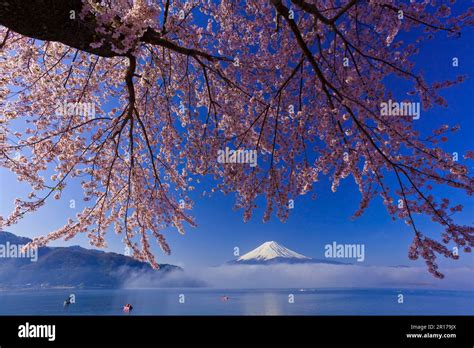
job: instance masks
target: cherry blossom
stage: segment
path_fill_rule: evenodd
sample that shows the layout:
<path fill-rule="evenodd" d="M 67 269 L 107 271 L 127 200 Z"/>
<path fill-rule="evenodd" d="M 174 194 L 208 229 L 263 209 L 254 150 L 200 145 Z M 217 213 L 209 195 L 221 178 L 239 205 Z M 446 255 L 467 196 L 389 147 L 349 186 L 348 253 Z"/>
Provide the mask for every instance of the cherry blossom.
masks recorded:
<path fill-rule="evenodd" d="M 15 200 L 12 214 L 0 218 L 0 229 L 16 223 L 26 214 L 33 213 L 52 199 L 63 199 L 61 194 L 73 180 L 81 182 L 87 207 L 49 235 L 33 239 L 32 245 L 40 246 L 57 239 L 69 239 L 86 232 L 94 246 L 105 247 L 107 230 L 121 235 L 135 257 L 158 267 L 149 242 L 155 238 L 165 253 L 171 252 L 162 231 L 171 225 L 183 234 L 185 227 L 196 224 L 190 213 L 194 204 L 188 193 L 198 187 L 197 178 L 208 175 L 216 180 L 215 190 L 236 194 L 236 208 L 242 210 L 245 221 L 251 218 L 258 196 L 266 197 L 264 221 L 275 215 L 284 221 L 289 216 L 288 201 L 313 191 L 321 177 L 329 177 L 334 192 L 343 180 L 352 177 L 362 196 L 354 217 L 361 216 L 375 197 L 380 196 L 391 217 L 404 220 L 415 235 L 408 256 L 413 259 L 421 256 L 434 276 L 442 277 L 436 266 L 436 254 L 456 259 L 450 245 L 469 252 L 474 244 L 474 227 L 456 224 L 453 213 L 463 210 L 461 205 L 430 193 L 434 187 L 445 185 L 472 195 L 474 184 L 465 161 L 474 159 L 472 150 L 456 161 L 440 147 L 459 126 L 443 125 L 428 135 L 419 134 L 411 117 L 380 116 L 379 103 L 395 97 L 383 81 L 389 76 L 412 82 L 406 98 L 420 100 L 425 111 L 436 105 L 447 106 L 439 91 L 462 82 L 466 77 L 453 75 L 451 80 L 428 83 L 413 62 L 421 43 L 443 34 L 456 39 L 465 27 L 473 25 L 471 8 L 459 16 L 452 15 L 454 3 L 439 5 L 429 1 L 356 0 L 267 0 L 263 1 L 167 0 L 55 0 L 54 11 L 44 8 L 46 1 L 3 0 L 0 4 L 0 92 L 1 124 L 0 165 L 31 185 L 31 194 Z M 257 150 L 258 166 L 217 162 L 217 152 L 226 148 Z M 56 103 L 94 103 L 96 115 L 57 115 Z M 424 214 L 443 229 L 439 243 L 417 228 L 416 215 Z M 413 40 L 404 42 L 398 37 L 409 31 Z M 27 125 L 23 131 L 12 126 L 19 120 Z"/>

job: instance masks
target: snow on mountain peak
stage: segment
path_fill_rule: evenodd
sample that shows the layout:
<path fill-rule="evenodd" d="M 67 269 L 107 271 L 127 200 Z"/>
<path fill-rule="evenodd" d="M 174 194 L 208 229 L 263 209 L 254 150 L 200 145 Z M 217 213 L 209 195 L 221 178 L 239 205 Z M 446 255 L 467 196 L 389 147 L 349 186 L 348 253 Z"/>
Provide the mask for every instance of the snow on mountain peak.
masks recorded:
<path fill-rule="evenodd" d="M 237 261 L 247 261 L 254 260 L 263 261 L 270 260 L 276 258 L 283 258 L 294 259 L 309 260 L 310 258 L 295 252 L 281 245 L 274 241 L 267 241 L 255 249 L 238 258 Z"/>

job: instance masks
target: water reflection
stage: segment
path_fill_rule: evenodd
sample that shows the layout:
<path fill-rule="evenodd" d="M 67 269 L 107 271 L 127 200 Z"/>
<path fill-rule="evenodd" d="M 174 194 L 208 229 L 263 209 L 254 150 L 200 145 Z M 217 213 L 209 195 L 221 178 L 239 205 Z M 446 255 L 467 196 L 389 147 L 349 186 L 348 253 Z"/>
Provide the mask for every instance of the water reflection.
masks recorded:
<path fill-rule="evenodd" d="M 242 300 L 243 304 L 243 314 L 248 315 L 279 315 L 283 314 L 283 309 L 282 307 L 285 302 L 285 297 L 283 294 L 273 293 L 259 293 L 255 294 L 245 294 Z"/>

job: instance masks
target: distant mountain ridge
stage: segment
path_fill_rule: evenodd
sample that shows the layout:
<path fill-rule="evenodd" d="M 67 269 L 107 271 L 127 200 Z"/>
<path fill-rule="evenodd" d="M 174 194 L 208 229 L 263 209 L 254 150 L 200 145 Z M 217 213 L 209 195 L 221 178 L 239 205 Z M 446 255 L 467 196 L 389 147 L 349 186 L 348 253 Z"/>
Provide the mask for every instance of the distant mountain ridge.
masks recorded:
<path fill-rule="evenodd" d="M 32 262 L 30 258 L 13 258 L 0 255 L 0 288 L 41 288 L 64 287 L 101 288 L 113 288 L 122 286 L 127 280 L 130 274 L 142 273 L 159 277 L 173 271 L 183 270 L 180 267 L 162 263 L 159 270 L 155 270 L 147 263 L 139 261 L 127 256 L 111 252 L 87 249 L 77 246 L 70 247 L 42 247 L 38 249 L 37 262 Z M 8 232 L 0 231 L 0 247 L 16 245 L 26 245 L 31 239 L 17 236 Z"/>
<path fill-rule="evenodd" d="M 338 264 L 347 264 L 342 262 L 320 259 L 314 259 L 298 253 L 274 241 L 268 241 L 256 248 L 235 260 L 228 262 L 228 264 L 263 264 L 261 265 L 283 263 L 290 264 L 313 263 Z"/>

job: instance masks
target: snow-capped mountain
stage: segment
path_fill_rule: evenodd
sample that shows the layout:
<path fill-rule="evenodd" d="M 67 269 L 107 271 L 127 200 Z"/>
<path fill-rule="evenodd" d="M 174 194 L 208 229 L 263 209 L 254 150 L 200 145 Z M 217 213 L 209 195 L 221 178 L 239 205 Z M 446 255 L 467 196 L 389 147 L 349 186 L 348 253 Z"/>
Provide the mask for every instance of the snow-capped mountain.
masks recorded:
<path fill-rule="evenodd" d="M 270 241 L 264 243 L 255 249 L 238 258 L 236 261 L 251 261 L 249 260 L 266 261 L 271 260 L 277 258 L 298 259 L 303 260 L 309 260 L 310 258 L 295 252 L 281 245 L 274 241 Z"/>
<path fill-rule="evenodd" d="M 287 263 L 293 264 L 298 263 L 323 263 L 340 264 L 340 262 L 325 260 L 314 259 L 298 253 L 283 246 L 274 241 L 269 241 L 264 243 L 255 249 L 228 263 L 231 264 L 264 264 Z"/>

